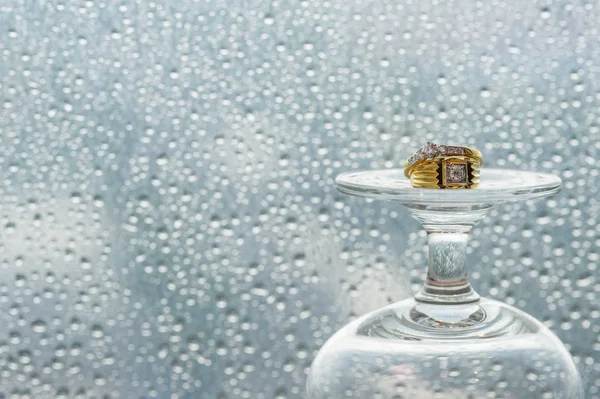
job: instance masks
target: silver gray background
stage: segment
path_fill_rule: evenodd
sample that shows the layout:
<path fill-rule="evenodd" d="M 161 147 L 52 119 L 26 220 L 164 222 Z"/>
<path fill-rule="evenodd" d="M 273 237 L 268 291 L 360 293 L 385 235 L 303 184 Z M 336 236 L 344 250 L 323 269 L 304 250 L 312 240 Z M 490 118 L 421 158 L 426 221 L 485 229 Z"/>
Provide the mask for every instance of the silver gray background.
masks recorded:
<path fill-rule="evenodd" d="M 548 201 L 500 206 L 473 231 L 470 258 L 473 283 L 479 293 L 511 303 L 544 321 L 568 345 L 584 377 L 589 398 L 600 398 L 599 281 L 598 167 L 600 118 L 600 6 L 596 1 L 286 0 L 76 1 L 6 0 L 0 2 L 0 318 L 0 398 L 302 398 L 306 369 L 322 343 L 350 318 L 411 294 L 420 286 L 426 260 L 426 236 L 400 206 L 345 197 L 335 192 L 331 181 L 338 173 L 352 169 L 397 167 L 428 139 L 442 143 L 474 145 L 484 153 L 485 165 L 557 173 L 565 180 L 565 190 Z"/>

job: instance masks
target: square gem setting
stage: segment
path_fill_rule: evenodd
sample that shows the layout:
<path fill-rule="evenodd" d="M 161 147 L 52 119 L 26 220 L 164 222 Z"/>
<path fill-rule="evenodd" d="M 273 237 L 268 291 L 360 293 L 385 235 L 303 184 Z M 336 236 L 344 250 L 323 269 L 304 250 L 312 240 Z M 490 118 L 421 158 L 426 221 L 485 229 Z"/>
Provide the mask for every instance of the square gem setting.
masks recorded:
<path fill-rule="evenodd" d="M 447 163 L 445 170 L 446 173 L 445 180 L 447 184 L 467 184 L 467 164 L 457 164 Z"/>

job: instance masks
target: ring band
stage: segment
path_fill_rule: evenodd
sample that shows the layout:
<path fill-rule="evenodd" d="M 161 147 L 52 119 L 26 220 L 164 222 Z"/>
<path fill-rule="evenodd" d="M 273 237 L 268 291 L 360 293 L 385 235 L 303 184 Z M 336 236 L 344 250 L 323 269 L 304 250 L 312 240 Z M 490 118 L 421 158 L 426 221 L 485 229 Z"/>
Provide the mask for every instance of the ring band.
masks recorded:
<path fill-rule="evenodd" d="M 404 173 L 411 181 L 411 185 L 416 188 L 454 189 L 459 188 L 475 188 L 479 184 L 480 176 L 480 168 L 483 161 L 481 153 L 476 149 L 468 147 L 437 145 L 433 143 L 429 142 L 406 161 L 404 167 Z"/>

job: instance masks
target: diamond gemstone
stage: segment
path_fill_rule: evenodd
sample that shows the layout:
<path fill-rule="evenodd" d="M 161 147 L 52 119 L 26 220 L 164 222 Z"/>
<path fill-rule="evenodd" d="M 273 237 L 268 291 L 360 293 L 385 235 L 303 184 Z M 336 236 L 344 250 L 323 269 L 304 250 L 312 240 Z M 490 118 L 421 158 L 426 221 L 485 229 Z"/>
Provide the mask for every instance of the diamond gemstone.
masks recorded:
<path fill-rule="evenodd" d="M 427 158 L 432 158 L 437 155 L 438 151 L 437 145 L 431 142 L 428 142 L 426 146 L 425 146 L 423 150 L 424 154 Z"/>
<path fill-rule="evenodd" d="M 446 182 L 452 184 L 467 183 L 467 164 L 446 164 Z"/>
<path fill-rule="evenodd" d="M 414 154 L 408 159 L 409 167 L 422 160 L 427 159 L 432 159 L 439 155 L 464 155 L 466 150 L 462 147 L 441 145 L 439 146 L 432 142 L 427 142 L 427 144 L 421 148 Z"/>
<path fill-rule="evenodd" d="M 463 147 L 451 146 L 447 146 L 447 152 L 450 154 L 460 155 L 464 155 L 465 153 L 465 151 Z"/>

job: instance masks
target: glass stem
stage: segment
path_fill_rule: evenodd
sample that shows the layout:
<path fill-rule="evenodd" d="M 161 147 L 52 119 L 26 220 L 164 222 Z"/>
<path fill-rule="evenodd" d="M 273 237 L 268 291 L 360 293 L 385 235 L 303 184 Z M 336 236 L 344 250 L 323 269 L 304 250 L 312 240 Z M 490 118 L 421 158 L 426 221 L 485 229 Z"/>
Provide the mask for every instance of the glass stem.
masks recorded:
<path fill-rule="evenodd" d="M 479 301 L 479 296 L 472 288 L 469 282 L 466 261 L 468 236 L 468 232 L 442 232 L 428 231 L 429 263 L 427 277 L 424 286 L 415 298 L 419 301 L 430 303 L 469 303 Z"/>
<path fill-rule="evenodd" d="M 433 209 L 416 206 L 409 207 L 413 216 L 421 222 L 428 234 L 429 263 L 428 267 L 427 278 L 423 287 L 415 297 L 418 302 L 433 304 L 462 304 L 478 302 L 480 297 L 472 288 L 468 279 L 467 258 L 467 251 L 468 235 L 472 227 L 485 216 L 491 205 L 480 206 L 465 205 L 464 210 L 448 209 L 441 205 Z"/>

